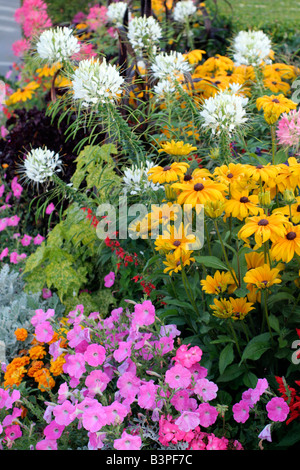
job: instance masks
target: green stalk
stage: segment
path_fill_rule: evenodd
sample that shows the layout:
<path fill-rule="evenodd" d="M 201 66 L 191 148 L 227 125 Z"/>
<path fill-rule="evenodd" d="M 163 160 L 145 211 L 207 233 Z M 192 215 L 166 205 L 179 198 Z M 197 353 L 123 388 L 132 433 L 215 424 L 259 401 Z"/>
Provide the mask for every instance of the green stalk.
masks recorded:
<path fill-rule="evenodd" d="M 274 347 L 274 341 L 270 325 L 268 312 L 267 301 L 267 289 L 265 289 L 264 294 L 264 305 L 265 317 L 268 327 L 269 332 L 271 337 L 272 344 Z"/>
<path fill-rule="evenodd" d="M 217 234 L 221 245 L 226 264 L 234 280 L 237 287 L 239 288 L 239 283 L 236 277 L 236 275 L 234 271 L 229 262 L 225 247 L 222 240 L 219 230 L 216 220 L 214 220 L 214 223 Z"/>
<path fill-rule="evenodd" d="M 271 131 L 272 145 L 272 163 L 274 166 L 275 162 L 275 154 L 277 149 L 276 148 L 276 129 L 274 124 L 273 123 L 270 127 Z"/>
<path fill-rule="evenodd" d="M 235 342 L 236 347 L 238 351 L 240 358 L 242 357 L 241 351 L 238 340 L 231 318 L 229 318 L 228 321 L 229 326 L 233 336 L 233 338 Z"/>

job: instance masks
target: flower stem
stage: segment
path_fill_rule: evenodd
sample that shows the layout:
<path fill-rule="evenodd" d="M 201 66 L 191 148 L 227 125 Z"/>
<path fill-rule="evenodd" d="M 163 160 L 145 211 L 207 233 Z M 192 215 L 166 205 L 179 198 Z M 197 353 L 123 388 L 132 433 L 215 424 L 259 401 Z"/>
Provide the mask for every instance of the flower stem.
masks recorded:
<path fill-rule="evenodd" d="M 232 276 L 237 287 L 239 287 L 239 283 L 238 281 L 235 273 L 229 262 L 225 247 L 222 240 L 216 220 L 214 220 L 214 224 L 222 249 L 226 264 Z"/>

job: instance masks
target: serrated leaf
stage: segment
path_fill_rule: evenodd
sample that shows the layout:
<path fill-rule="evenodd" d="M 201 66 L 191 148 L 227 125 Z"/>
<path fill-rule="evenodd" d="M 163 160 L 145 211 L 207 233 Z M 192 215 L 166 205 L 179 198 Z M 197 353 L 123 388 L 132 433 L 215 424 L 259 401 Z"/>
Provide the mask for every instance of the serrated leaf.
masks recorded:
<path fill-rule="evenodd" d="M 29 256 L 26 261 L 25 268 L 23 272 L 24 274 L 33 270 L 37 267 L 43 262 L 47 255 L 48 251 L 46 246 L 44 242 L 36 249 L 36 251 Z"/>

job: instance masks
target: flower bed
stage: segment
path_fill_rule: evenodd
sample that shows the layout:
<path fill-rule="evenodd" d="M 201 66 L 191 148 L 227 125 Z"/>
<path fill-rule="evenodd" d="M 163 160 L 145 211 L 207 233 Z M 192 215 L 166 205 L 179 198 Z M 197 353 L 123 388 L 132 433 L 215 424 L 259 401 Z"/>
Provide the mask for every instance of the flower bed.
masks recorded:
<path fill-rule="evenodd" d="M 299 444 L 300 388 L 299 374 L 300 198 L 300 120 L 297 85 L 300 69 L 290 58 L 276 57 L 276 46 L 264 31 L 239 31 L 232 40 L 227 54 L 211 53 L 220 40 L 208 35 L 208 21 L 213 32 L 214 22 L 204 3 L 147 1 L 129 7 L 125 2 L 91 5 L 87 12 L 78 12 L 68 25 L 54 26 L 43 0 L 25 0 L 14 17 L 22 25 L 24 39 L 13 46 L 19 60 L 7 74 L 2 88 L 0 218 L 0 302 L 5 308 L 0 313 L 0 442 L 3 450 L 185 450 L 292 450 Z"/>

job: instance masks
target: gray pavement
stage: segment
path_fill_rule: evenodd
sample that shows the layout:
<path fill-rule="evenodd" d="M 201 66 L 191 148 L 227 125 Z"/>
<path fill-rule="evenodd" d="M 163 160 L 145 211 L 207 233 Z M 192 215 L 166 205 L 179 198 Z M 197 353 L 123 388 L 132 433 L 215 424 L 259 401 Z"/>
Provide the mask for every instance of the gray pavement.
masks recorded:
<path fill-rule="evenodd" d="M 15 22 L 14 17 L 14 13 L 16 9 L 20 7 L 20 0 L 0 0 L 0 74 L 3 75 L 8 71 L 10 65 L 18 60 L 14 55 L 11 47 L 13 43 L 17 40 L 22 38 L 21 33 L 21 29 L 19 24 Z"/>

